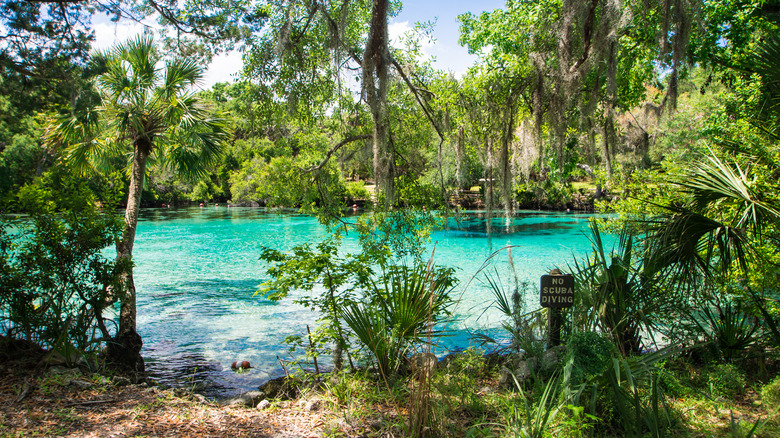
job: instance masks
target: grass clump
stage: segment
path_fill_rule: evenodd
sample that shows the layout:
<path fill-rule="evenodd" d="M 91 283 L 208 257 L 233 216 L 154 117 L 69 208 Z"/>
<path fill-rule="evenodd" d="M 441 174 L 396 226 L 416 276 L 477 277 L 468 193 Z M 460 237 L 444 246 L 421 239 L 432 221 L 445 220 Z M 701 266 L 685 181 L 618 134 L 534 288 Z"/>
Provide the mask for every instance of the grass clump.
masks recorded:
<path fill-rule="evenodd" d="M 777 376 L 772 380 L 761 388 L 761 400 L 765 408 L 769 411 L 776 411 L 780 410 L 780 376 Z"/>
<path fill-rule="evenodd" d="M 744 392 L 746 381 L 745 373 L 733 364 L 719 364 L 714 366 L 708 374 L 707 381 L 709 392 L 712 397 L 727 398 L 734 398 Z"/>

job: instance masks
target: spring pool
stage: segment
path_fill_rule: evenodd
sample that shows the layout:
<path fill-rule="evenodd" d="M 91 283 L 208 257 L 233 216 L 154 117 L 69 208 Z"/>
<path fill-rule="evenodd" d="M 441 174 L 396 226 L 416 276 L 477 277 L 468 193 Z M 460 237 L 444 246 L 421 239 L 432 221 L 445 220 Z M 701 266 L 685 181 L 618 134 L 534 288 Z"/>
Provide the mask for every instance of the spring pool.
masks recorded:
<path fill-rule="evenodd" d="M 275 304 L 254 294 L 266 277 L 264 263 L 259 258 L 262 246 L 285 250 L 299 243 L 320 241 L 329 234 L 315 217 L 288 212 L 271 211 L 255 208 L 210 207 L 142 210 L 134 248 L 134 275 L 138 296 L 138 330 L 144 340 L 143 354 L 150 374 L 162 383 L 177 386 L 192 386 L 209 397 L 223 397 L 253 389 L 267 380 L 285 374 L 277 358 L 290 359 L 288 348 L 283 342 L 286 336 L 305 334 L 307 325 L 315 326 L 316 315 L 287 300 Z M 491 219 L 489 237 L 484 212 L 463 212 L 457 220 L 450 218 L 446 227 L 432 232 L 430 248 L 435 244 L 435 264 L 456 267 L 460 285 L 452 292 L 457 301 L 451 326 L 456 334 L 445 339 L 439 351 L 468 348 L 470 331 L 495 329 L 501 322 L 500 314 L 490 307 L 492 295 L 477 272 L 491 254 L 507 245 L 512 245 L 512 256 L 519 279 L 529 283 L 530 292 L 526 297 L 529 309 L 538 307 L 539 277 L 555 267 L 565 268 L 575 257 L 583 257 L 592 251 L 588 235 L 589 214 L 522 211 L 509 220 L 504 217 Z M 505 249 L 493 257 L 484 272 L 497 272 L 505 286 L 512 282 Z M 357 233 L 351 231 L 343 241 L 343 251 L 358 251 Z M 240 374 L 231 371 L 230 364 L 237 361 L 249 360 L 254 368 Z"/>

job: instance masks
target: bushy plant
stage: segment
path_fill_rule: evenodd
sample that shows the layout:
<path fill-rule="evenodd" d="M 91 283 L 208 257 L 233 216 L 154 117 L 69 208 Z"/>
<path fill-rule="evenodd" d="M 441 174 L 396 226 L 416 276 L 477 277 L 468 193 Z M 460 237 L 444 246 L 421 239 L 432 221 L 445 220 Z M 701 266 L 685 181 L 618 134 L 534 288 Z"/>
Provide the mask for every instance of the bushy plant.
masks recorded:
<path fill-rule="evenodd" d="M 606 338 L 600 334 L 595 332 L 574 332 L 568 337 L 566 345 L 566 362 L 571 361 L 573 365 L 572 370 L 572 380 L 576 382 L 586 381 L 605 373 L 612 364 L 612 357 L 616 355 L 617 350 L 613 344 Z"/>
<path fill-rule="evenodd" d="M 296 303 L 317 311 L 321 315 L 320 324 L 315 330 L 314 338 L 318 340 L 312 349 L 309 342 L 300 336 L 289 337 L 284 341 L 294 346 L 304 346 L 307 357 L 314 357 L 321 353 L 332 353 L 334 365 L 337 369 L 342 367 L 343 354 L 349 347 L 348 339 L 344 332 L 340 310 L 356 302 L 358 294 L 372 287 L 373 260 L 367 253 L 339 255 L 340 234 L 336 233 L 329 238 L 315 245 L 305 244 L 294 247 L 287 253 L 266 247 L 262 249 L 261 259 L 272 264 L 266 269 L 270 278 L 257 293 L 262 295 L 273 301 L 278 301 L 286 297 L 292 291 L 299 290 L 310 291 L 320 284 L 326 291 L 320 295 L 305 294 L 296 299 Z"/>
<path fill-rule="evenodd" d="M 705 339 L 709 340 L 721 355 L 727 360 L 731 360 L 756 342 L 758 338 L 757 332 L 759 328 L 758 322 L 754 315 L 748 312 L 748 306 L 743 305 L 741 301 L 736 301 L 731 297 L 727 297 L 723 300 L 714 299 L 703 305 L 698 312 L 691 313 L 689 317 L 696 325 Z"/>
<path fill-rule="evenodd" d="M 768 411 L 776 411 L 780 409 L 780 376 L 776 376 L 774 379 L 762 387 L 761 392 L 761 399 L 764 406 Z"/>
<path fill-rule="evenodd" d="M 67 360 L 86 353 L 97 351 L 112 335 L 101 312 L 109 305 L 108 290 L 117 284 L 117 274 L 122 267 L 103 256 L 103 250 L 116 242 L 121 231 L 120 222 L 115 215 L 96 206 L 98 200 L 82 181 L 54 184 L 50 181 L 40 181 L 20 189 L 21 204 L 30 216 L 10 223 L 3 221 L 0 228 L 0 326 L 7 336 L 30 341 L 59 353 Z"/>
<path fill-rule="evenodd" d="M 351 181 L 346 183 L 346 196 L 348 200 L 366 200 L 370 199 L 370 195 L 365 186 L 365 182 L 361 181 Z"/>
<path fill-rule="evenodd" d="M 434 326 L 448 314 L 448 309 L 452 302 L 449 293 L 456 281 L 451 268 L 435 268 L 420 264 L 414 267 L 398 266 L 390 267 L 382 277 L 382 281 L 362 303 L 349 305 L 341 311 L 341 315 L 354 334 L 376 359 L 381 374 L 387 378 L 397 373 L 416 344 L 430 342 L 441 334 Z"/>
<path fill-rule="evenodd" d="M 744 391 L 746 382 L 744 372 L 733 364 L 718 364 L 712 368 L 708 374 L 707 381 L 710 395 L 714 397 L 733 398 Z"/>
<path fill-rule="evenodd" d="M 651 436 L 663 436 L 672 425 L 674 421 L 671 410 L 667 403 L 660 380 L 660 373 L 657 365 L 667 358 L 672 350 L 666 349 L 643 355 L 626 358 L 616 358 L 612 360 L 613 364 L 599 380 L 603 382 L 608 394 L 608 403 L 606 404 L 612 412 L 596 415 L 601 418 L 611 418 L 615 426 L 621 429 L 622 436 L 644 436 L 649 432 Z"/>

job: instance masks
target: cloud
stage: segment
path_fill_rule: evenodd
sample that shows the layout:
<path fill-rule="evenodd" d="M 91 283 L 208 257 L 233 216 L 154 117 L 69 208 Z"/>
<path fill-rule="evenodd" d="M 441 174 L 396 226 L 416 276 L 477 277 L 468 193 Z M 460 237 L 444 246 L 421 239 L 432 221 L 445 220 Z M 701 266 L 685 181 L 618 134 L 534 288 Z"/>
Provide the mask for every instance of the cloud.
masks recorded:
<path fill-rule="evenodd" d="M 94 28 L 95 34 L 95 40 L 93 44 L 93 49 L 103 50 L 112 47 L 118 43 L 124 42 L 133 37 L 144 32 L 146 25 L 135 22 L 121 21 L 116 23 L 106 20 L 95 20 Z M 201 85 L 206 90 L 218 82 L 232 82 L 236 75 L 241 69 L 243 64 L 240 52 L 234 51 L 214 56 L 213 60 L 209 65 L 204 76 L 204 79 Z"/>
<path fill-rule="evenodd" d="M 94 25 L 95 37 L 95 41 L 92 48 L 99 49 L 106 49 L 111 47 L 118 43 L 123 42 L 136 35 L 143 33 L 144 25 L 134 22 L 130 23 L 126 22 L 113 23 L 108 21 L 106 22 L 99 22 Z"/>
<path fill-rule="evenodd" d="M 407 32 L 412 30 L 412 26 L 410 26 L 408 21 L 402 21 L 398 22 L 393 22 L 388 25 L 388 32 L 390 40 L 390 44 L 395 46 L 399 41 L 402 36 Z"/>
<path fill-rule="evenodd" d="M 401 40 L 407 32 L 412 32 L 415 28 L 407 21 L 395 21 L 388 24 L 388 34 L 391 46 L 399 49 L 403 48 Z M 429 38 L 423 38 L 420 42 L 421 52 L 426 59 L 434 56 L 434 52 L 436 51 L 436 47 L 435 43 L 431 42 Z"/>
<path fill-rule="evenodd" d="M 203 83 L 204 88 L 209 88 L 218 82 L 232 82 L 243 67 L 242 55 L 237 51 L 232 51 L 214 56 L 214 57 L 206 72 Z"/>

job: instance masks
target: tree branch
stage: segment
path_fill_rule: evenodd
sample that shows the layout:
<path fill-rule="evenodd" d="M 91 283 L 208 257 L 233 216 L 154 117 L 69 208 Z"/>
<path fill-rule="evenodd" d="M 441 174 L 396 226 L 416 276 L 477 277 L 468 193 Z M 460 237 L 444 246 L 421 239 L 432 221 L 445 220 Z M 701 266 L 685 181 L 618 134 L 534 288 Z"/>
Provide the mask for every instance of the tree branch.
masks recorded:
<path fill-rule="evenodd" d="M 178 30 L 183 33 L 196 35 L 210 41 L 218 41 L 218 38 L 198 30 L 194 27 L 188 25 L 189 29 L 186 29 L 183 22 L 174 16 L 174 14 L 168 9 L 160 5 L 154 0 L 149 0 L 149 5 L 174 27 Z"/>
<path fill-rule="evenodd" d="M 592 0 L 588 12 L 584 26 L 583 32 L 584 34 L 584 46 L 583 53 L 580 59 L 571 67 L 570 72 L 573 72 L 579 68 L 589 57 L 593 34 L 593 28 L 595 17 L 596 9 L 600 0 Z"/>
<path fill-rule="evenodd" d="M 366 140 L 374 137 L 370 134 L 364 134 L 360 135 L 356 135 L 348 137 L 330 149 L 323 160 L 319 165 L 313 166 L 303 170 L 304 173 L 308 173 L 321 170 L 327 163 L 335 152 L 339 150 L 342 147 L 352 142 L 360 140 Z"/>
<path fill-rule="evenodd" d="M 390 60 L 408 87 L 415 97 L 416 100 L 426 115 L 426 116 L 436 131 L 442 143 L 444 140 L 444 136 L 440 129 L 438 125 L 433 118 L 429 110 L 424 103 L 419 95 L 417 88 L 413 86 L 413 85 L 405 73 L 400 65 L 394 57 L 390 55 Z"/>
<path fill-rule="evenodd" d="M 333 19 L 325 8 L 320 8 L 320 10 L 326 19 L 333 30 L 333 35 L 339 43 L 345 50 L 352 60 L 356 62 L 357 64 L 362 66 L 362 58 L 350 48 L 346 45 L 339 35 L 338 31 L 339 27 L 337 23 Z"/>

